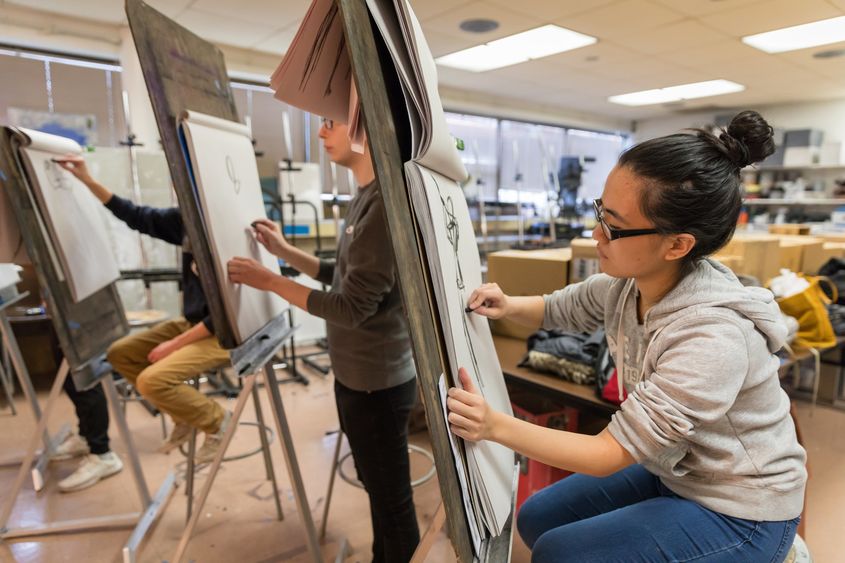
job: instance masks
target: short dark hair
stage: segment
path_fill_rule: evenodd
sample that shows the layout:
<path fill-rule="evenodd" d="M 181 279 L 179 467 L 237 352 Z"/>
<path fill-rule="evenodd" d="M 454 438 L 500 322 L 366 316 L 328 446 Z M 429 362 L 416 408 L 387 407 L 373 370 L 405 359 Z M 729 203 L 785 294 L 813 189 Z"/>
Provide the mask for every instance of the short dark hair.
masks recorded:
<path fill-rule="evenodd" d="M 733 236 L 742 204 L 742 185 L 739 171 L 747 165 L 761 161 L 774 152 L 773 129 L 756 111 L 743 111 L 735 116 L 727 127 L 717 136 L 702 129 L 652 139 L 635 145 L 620 156 L 618 166 L 627 167 L 646 182 L 640 201 L 641 211 L 661 233 L 690 233 L 696 238 L 696 245 L 685 258 L 684 266 L 689 266 L 721 249 Z"/>

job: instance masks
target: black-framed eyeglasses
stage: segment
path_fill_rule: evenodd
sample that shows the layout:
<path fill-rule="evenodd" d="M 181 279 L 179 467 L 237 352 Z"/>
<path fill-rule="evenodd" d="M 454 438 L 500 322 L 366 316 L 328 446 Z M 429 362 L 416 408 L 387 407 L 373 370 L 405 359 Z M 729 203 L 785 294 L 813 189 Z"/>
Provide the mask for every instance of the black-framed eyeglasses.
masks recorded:
<path fill-rule="evenodd" d="M 325 118 L 321 118 L 321 124 L 328 130 L 332 130 L 334 124 L 332 119 Z"/>
<path fill-rule="evenodd" d="M 601 226 L 604 236 L 610 241 L 621 238 L 653 234 L 659 234 L 658 229 L 615 229 L 608 226 L 604 219 L 604 213 L 601 199 L 595 199 L 593 202 L 596 222 Z"/>

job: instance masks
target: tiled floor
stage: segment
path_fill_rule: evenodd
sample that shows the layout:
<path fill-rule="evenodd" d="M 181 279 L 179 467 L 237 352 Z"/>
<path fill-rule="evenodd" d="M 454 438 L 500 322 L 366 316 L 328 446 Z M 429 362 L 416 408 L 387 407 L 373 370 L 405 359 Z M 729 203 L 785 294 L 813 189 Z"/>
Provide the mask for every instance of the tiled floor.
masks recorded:
<path fill-rule="evenodd" d="M 187 553 L 186 561 L 207 562 L 269 563 L 275 561 L 310 561 L 278 440 L 271 447 L 282 494 L 285 521 L 277 522 L 270 488 L 260 456 L 226 463 L 220 472 Z M 811 459 L 807 539 L 817 563 L 845 562 L 839 537 L 845 524 L 845 412 L 818 406 L 812 416 L 808 404 L 798 404 L 798 411 Z M 337 422 L 333 404 L 331 380 L 310 374 L 311 385 L 287 384 L 281 388 L 315 524 L 319 530 L 334 445 Z M 52 463 L 47 489 L 36 496 L 27 485 L 12 516 L 12 526 L 57 520 L 131 512 L 139 509 L 136 491 L 128 469 L 86 491 L 64 495 L 56 492 L 55 483 L 74 469 L 74 462 Z M 120 562 L 120 550 L 128 535 L 127 529 L 58 535 L 0 544 L 0 561 L 37 562 Z M 346 538 L 353 548 L 347 562 L 370 561 L 370 529 L 366 496 L 362 491 L 338 480 L 329 518 L 327 538 L 322 547 L 325 561 L 334 560 L 340 538 Z M 150 488 L 155 490 L 171 467 L 184 472 L 184 458 L 179 454 L 162 455 L 154 452 L 161 439 L 161 425 L 136 403 L 128 406 L 128 418 Z M 138 562 L 159 562 L 171 559 L 185 522 L 186 496 L 180 486 L 143 548 Z M 19 415 L 13 417 L 4 404 L 0 403 L 0 458 L 10 458 L 22 452 L 27 434 L 34 425 L 22 399 L 18 397 Z M 421 530 L 425 531 L 440 500 L 436 478 L 414 490 Z M 256 429 L 246 425 L 237 432 L 231 452 L 242 452 L 259 445 Z M 441 532 L 427 560 L 434 563 L 455 561 L 448 539 Z M 73 421 L 72 407 L 66 397 L 60 397 L 60 407 L 50 426 L 55 429 L 63 421 Z M 4 501 L 15 476 L 15 467 L 0 467 L 0 500 Z M 514 538 L 513 562 L 529 562 L 527 550 Z M 413 473 L 420 476 L 427 468 L 425 461 L 414 456 Z M 248 403 L 242 420 L 255 420 L 254 408 Z M 125 451 L 113 428 L 114 449 L 121 454 Z M 260 392 L 265 414 L 270 411 L 265 392 Z M 424 446 L 428 436 L 417 434 L 412 440 Z"/>

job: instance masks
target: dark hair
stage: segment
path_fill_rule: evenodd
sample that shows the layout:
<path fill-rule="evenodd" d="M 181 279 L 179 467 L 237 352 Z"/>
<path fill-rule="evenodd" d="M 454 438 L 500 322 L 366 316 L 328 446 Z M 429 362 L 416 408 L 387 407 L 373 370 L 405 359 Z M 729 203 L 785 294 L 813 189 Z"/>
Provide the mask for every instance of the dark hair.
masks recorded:
<path fill-rule="evenodd" d="M 696 238 L 696 244 L 685 259 L 684 265 L 689 266 L 722 248 L 733 235 L 742 205 L 741 168 L 764 159 L 774 152 L 773 128 L 756 111 L 743 111 L 735 116 L 718 137 L 703 129 L 694 129 L 689 133 L 674 134 L 639 143 L 623 153 L 618 161 L 619 167 L 626 167 L 645 180 L 646 184 L 641 195 L 640 206 L 643 213 L 661 233 L 690 233 Z"/>

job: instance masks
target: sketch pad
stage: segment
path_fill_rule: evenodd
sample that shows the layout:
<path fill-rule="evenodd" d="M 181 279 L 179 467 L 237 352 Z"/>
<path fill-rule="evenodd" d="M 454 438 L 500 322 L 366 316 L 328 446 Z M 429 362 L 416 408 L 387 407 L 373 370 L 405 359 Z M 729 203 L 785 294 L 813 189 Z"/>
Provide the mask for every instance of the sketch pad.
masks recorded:
<path fill-rule="evenodd" d="M 15 128 L 15 134 L 21 143 L 24 166 L 40 211 L 39 215 L 48 233 L 54 253 L 54 259 L 62 266 L 55 268 L 65 276 L 74 302 L 79 302 L 118 279 L 120 275 L 117 264 L 109 244 L 101 209 L 101 205 L 84 184 L 52 160 L 68 154 L 82 155 L 82 148 L 71 139 L 23 128 Z"/>
<path fill-rule="evenodd" d="M 225 310 L 238 342 L 243 341 L 285 310 L 287 303 L 274 293 L 232 283 L 228 280 L 227 262 L 235 257 L 253 258 L 275 273 L 279 273 L 278 260 L 255 240 L 248 226 L 257 219 L 266 217 L 257 166 L 249 128 L 239 123 L 195 112 L 185 112 L 179 122 L 192 179 L 212 251 Z"/>

